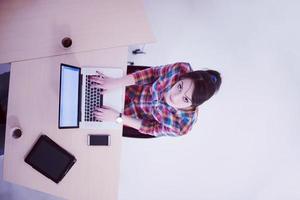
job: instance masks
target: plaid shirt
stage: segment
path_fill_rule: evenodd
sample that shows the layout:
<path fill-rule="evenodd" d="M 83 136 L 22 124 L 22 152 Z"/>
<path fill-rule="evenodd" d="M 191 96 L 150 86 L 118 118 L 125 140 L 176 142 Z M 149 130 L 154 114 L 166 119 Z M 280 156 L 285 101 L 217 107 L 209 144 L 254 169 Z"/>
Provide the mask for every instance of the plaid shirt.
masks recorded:
<path fill-rule="evenodd" d="M 188 63 L 176 63 L 168 65 L 148 68 L 144 70 L 138 71 L 132 74 L 135 80 L 135 85 L 129 86 L 126 89 L 126 96 L 124 114 L 142 120 L 141 128 L 138 130 L 142 133 L 152 135 L 157 137 L 166 135 L 173 136 L 180 136 L 186 134 L 191 129 L 197 118 L 197 109 L 190 111 L 177 110 L 166 103 L 163 95 L 170 90 L 173 85 L 179 80 L 180 75 L 193 71 Z"/>

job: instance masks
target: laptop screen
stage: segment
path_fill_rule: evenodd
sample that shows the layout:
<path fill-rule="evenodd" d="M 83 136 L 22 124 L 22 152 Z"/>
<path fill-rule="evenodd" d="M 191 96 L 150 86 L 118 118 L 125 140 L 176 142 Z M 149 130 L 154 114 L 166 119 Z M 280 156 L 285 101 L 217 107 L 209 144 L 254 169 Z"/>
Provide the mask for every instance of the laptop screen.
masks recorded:
<path fill-rule="evenodd" d="M 70 128 L 79 127 L 79 90 L 80 84 L 79 86 L 80 78 L 80 68 L 75 67 L 63 64 L 61 64 L 60 79 L 60 100 L 59 117 L 59 128 Z"/>

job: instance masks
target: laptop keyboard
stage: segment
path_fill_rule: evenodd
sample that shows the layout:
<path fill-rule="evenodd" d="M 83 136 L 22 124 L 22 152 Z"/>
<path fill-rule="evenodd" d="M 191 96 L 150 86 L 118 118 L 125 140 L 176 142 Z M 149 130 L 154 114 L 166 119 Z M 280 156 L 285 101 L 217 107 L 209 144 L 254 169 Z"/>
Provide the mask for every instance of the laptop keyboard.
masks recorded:
<path fill-rule="evenodd" d="M 85 121 L 90 122 L 98 121 L 100 120 L 96 120 L 93 114 L 95 107 L 102 107 L 103 103 L 102 101 L 103 99 L 103 95 L 99 94 L 102 89 L 96 88 L 91 88 L 91 82 L 89 78 L 92 75 L 86 75 L 86 79 L 85 98 Z"/>

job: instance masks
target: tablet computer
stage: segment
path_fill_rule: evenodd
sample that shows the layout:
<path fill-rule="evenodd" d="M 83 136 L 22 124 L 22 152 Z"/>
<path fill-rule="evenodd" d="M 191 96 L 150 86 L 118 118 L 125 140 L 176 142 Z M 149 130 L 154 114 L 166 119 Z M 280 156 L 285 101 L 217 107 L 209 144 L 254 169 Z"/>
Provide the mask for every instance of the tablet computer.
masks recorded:
<path fill-rule="evenodd" d="M 70 153 L 57 144 L 46 135 L 41 135 L 28 154 L 25 158 L 25 162 L 32 166 L 36 170 L 56 183 L 59 183 L 71 168 L 74 164 L 76 162 L 76 158 Z"/>

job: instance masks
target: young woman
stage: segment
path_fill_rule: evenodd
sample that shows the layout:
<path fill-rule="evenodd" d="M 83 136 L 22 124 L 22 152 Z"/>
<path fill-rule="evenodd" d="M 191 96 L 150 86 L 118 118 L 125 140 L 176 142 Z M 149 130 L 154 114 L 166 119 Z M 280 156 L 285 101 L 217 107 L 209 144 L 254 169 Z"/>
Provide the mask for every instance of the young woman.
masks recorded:
<path fill-rule="evenodd" d="M 144 70 L 135 72 L 131 74 L 118 79 L 108 77 L 103 74 L 99 73 L 100 76 L 92 76 L 91 79 L 93 83 L 92 87 L 103 89 L 103 93 L 110 92 L 108 91 L 118 87 L 127 86 L 126 91 L 125 105 L 124 112 L 120 113 L 109 107 L 98 108 L 93 112 L 97 120 L 104 121 L 114 121 L 122 116 L 123 124 L 138 130 L 141 134 L 145 134 L 157 137 L 162 136 L 181 136 L 186 134 L 191 130 L 192 126 L 196 121 L 198 111 L 197 107 L 207 100 L 219 90 L 221 83 L 221 77 L 219 72 L 212 70 L 201 71 L 203 70 L 193 71 L 188 63 L 176 63 L 168 65 L 148 68 Z"/>

